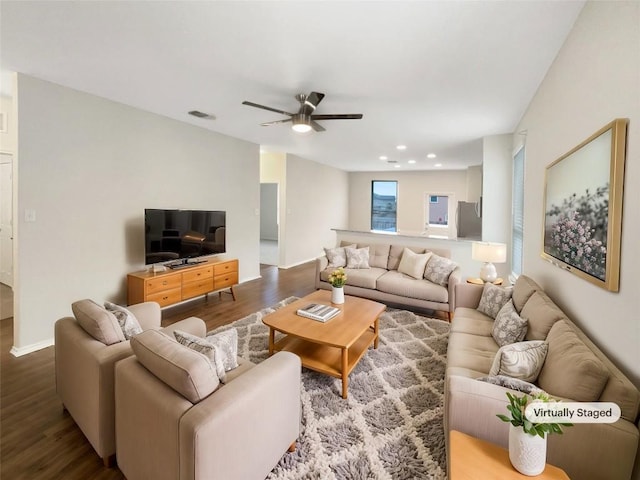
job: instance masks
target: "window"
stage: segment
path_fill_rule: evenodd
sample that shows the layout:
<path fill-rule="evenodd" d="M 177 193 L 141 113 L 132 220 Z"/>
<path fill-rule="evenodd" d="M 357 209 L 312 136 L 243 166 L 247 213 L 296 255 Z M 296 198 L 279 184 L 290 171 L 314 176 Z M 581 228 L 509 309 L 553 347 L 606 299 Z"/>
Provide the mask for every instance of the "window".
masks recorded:
<path fill-rule="evenodd" d="M 522 273 L 523 242 L 524 234 L 524 226 L 523 221 L 524 211 L 524 164 L 525 150 L 523 146 L 514 156 L 513 171 L 512 202 L 513 207 L 512 214 L 512 259 L 511 257 L 512 272 L 516 277 Z"/>
<path fill-rule="evenodd" d="M 371 230 L 397 232 L 397 181 L 372 181 L 371 212 Z"/>

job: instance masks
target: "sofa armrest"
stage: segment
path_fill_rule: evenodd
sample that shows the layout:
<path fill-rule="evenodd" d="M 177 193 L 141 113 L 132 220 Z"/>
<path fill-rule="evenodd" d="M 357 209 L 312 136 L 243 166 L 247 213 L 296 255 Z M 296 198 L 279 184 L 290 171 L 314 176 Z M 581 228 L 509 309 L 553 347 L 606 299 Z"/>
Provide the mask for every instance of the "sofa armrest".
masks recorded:
<path fill-rule="evenodd" d="M 279 352 L 225 385 L 184 414 L 180 421 L 181 478 L 264 478 L 299 435 L 301 406 L 300 399 L 301 365 L 299 357 L 289 352 Z"/>
<path fill-rule="evenodd" d="M 145 302 L 137 304 L 131 305 L 127 307 L 135 316 L 143 330 L 160 328 L 161 322 L 161 309 L 159 304 L 155 302 Z"/>
<path fill-rule="evenodd" d="M 174 337 L 173 332 L 177 330 L 183 331 L 199 337 L 205 337 L 206 333 L 206 326 L 205 322 L 201 319 L 196 317 L 189 317 L 162 328 L 162 332 L 168 335 L 172 338 Z"/>
<path fill-rule="evenodd" d="M 320 288 L 320 284 L 321 280 L 320 277 L 320 273 L 325 270 L 328 266 L 328 260 L 326 256 L 321 256 L 316 259 L 315 283 L 315 285 L 316 289 Z"/>
<path fill-rule="evenodd" d="M 456 285 L 455 301 L 456 300 L 455 306 L 476 309 L 479 305 L 483 290 L 483 285 L 470 284 L 465 282 L 461 282 Z"/>
<path fill-rule="evenodd" d="M 450 275 L 448 281 L 448 286 L 449 312 L 454 312 L 456 305 L 456 287 L 461 281 L 461 271 L 458 266 Z"/>

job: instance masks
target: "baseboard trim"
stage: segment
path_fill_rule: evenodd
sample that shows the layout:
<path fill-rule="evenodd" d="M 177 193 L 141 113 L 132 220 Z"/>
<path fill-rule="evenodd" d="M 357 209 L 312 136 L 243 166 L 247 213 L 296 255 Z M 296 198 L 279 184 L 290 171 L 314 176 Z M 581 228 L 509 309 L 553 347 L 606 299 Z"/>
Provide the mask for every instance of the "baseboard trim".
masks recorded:
<path fill-rule="evenodd" d="M 54 345 L 54 339 L 53 338 L 33 344 L 22 347 L 18 347 L 14 346 L 11 348 L 10 353 L 15 357 L 19 357 L 48 347 Z"/>
<path fill-rule="evenodd" d="M 305 260 L 292 264 L 285 266 L 280 266 L 277 268 L 286 269 L 287 269 L 302 265 L 316 260 L 318 258 L 316 257 L 312 257 L 312 258 Z"/>

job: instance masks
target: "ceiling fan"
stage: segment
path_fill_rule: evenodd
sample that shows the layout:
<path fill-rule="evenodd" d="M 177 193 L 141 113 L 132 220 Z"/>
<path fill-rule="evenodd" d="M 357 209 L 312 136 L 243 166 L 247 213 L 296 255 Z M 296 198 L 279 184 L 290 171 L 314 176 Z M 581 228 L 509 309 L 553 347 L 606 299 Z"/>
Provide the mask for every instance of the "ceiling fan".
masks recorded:
<path fill-rule="evenodd" d="M 292 113 L 266 106 L 247 101 L 241 102 L 246 105 L 290 116 L 288 119 L 262 123 L 261 126 L 268 126 L 283 123 L 292 122 L 292 129 L 297 132 L 302 133 L 308 132 L 312 129 L 318 132 L 325 131 L 324 127 L 317 123 L 317 120 L 352 119 L 360 119 L 364 116 L 361 114 L 314 114 L 315 109 L 325 96 L 323 93 L 311 92 L 309 95 L 299 94 L 295 96 L 296 100 L 301 104 L 297 113 Z"/>

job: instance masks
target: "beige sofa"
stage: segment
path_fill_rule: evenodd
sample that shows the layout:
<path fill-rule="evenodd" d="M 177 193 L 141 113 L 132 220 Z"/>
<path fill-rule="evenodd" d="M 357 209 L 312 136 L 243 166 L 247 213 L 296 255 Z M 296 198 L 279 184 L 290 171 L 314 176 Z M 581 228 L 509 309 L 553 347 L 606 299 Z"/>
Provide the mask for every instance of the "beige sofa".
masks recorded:
<path fill-rule="evenodd" d="M 460 270 L 457 266 L 450 275 L 445 285 L 440 285 L 423 278 L 415 278 L 398 271 L 405 247 L 414 252 L 420 254 L 430 251 L 439 257 L 450 258 L 450 251 L 442 249 L 428 249 L 417 247 L 406 247 L 402 245 L 378 244 L 357 244 L 357 248 L 369 248 L 369 268 L 345 268 L 347 280 L 344 290 L 345 294 L 366 298 L 394 305 L 447 312 L 451 319 L 455 304 L 455 287 L 460 281 L 461 275 Z M 329 275 L 336 269 L 329 266 L 329 259 L 324 255 L 316 259 L 316 267 L 315 284 L 316 288 L 330 290 L 332 285 L 328 282 Z M 341 247 L 353 244 L 343 241 Z"/>
<path fill-rule="evenodd" d="M 114 365 L 117 361 L 132 355 L 130 341 L 125 341 L 121 331 L 117 332 L 112 327 L 115 319 L 108 315 L 104 308 L 88 300 L 73 303 L 77 315 L 82 315 L 83 328 L 75 317 L 66 317 L 58 320 L 55 324 L 55 359 L 56 391 L 66 409 L 89 441 L 106 466 L 112 466 L 116 451 L 115 429 Z M 143 330 L 161 328 L 161 310 L 156 302 L 147 302 L 127 307 L 138 320 Z M 206 324 L 200 319 L 191 317 L 165 328 L 169 332 L 178 329 L 203 337 L 206 332 Z"/>
<path fill-rule="evenodd" d="M 551 300 L 533 280 L 522 274 L 514 285 L 512 298 L 516 311 L 529 322 L 525 340 L 547 340 L 548 352 L 535 385 L 558 399 L 566 401 L 588 401 L 615 402 L 621 408 L 621 419 L 612 424 L 577 424 L 566 429 L 562 435 L 549 435 L 546 461 L 564 469 L 572 479 L 589 480 L 630 479 L 639 444 L 639 418 L 640 392 L 630 381 Z M 506 413 L 507 398 L 505 392 L 519 393 L 497 385 L 475 379 L 487 376 L 499 347 L 492 336 L 493 319 L 477 310 L 483 291 L 483 286 L 460 284 L 457 288 L 455 310 L 448 347 L 445 386 L 445 435 L 452 429 L 508 447 L 508 425 L 495 417 L 497 413 Z"/>
<path fill-rule="evenodd" d="M 227 373 L 225 385 L 219 384 L 215 369 L 204 355 L 182 345 L 160 332 L 147 330 L 131 340 L 135 355 L 119 362 L 115 370 L 116 404 L 116 437 L 118 466 L 128 480 L 216 480 L 260 480 L 265 478 L 288 449 L 293 450 L 299 433 L 301 409 L 300 397 L 301 365 L 299 357 L 289 352 L 280 352 L 256 365 L 238 358 L 239 366 Z"/>

